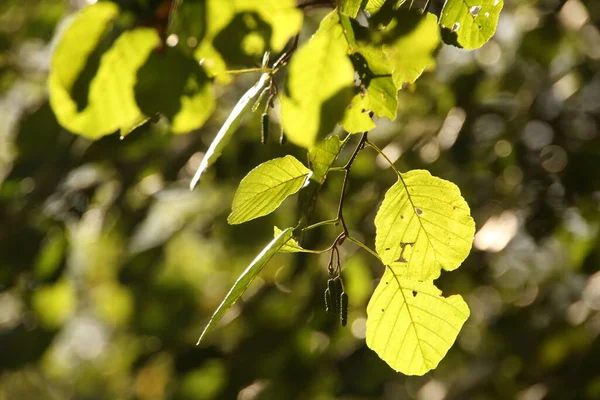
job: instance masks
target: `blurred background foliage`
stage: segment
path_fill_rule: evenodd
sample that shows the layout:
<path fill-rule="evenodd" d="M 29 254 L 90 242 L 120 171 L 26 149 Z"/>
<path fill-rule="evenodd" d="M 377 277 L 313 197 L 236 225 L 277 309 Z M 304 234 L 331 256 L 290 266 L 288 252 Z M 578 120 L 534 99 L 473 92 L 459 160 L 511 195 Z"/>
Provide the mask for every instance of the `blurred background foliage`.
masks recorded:
<path fill-rule="evenodd" d="M 175 136 L 163 119 L 140 127 L 123 140 L 114 134 L 93 142 L 60 128 L 48 104 L 46 80 L 55 38 L 73 12 L 87 5 L 87 0 L 1 0 L 0 5 L 0 399 L 428 399 L 600 399 L 600 99 L 600 3 L 596 1 L 507 0 L 495 38 L 474 53 L 445 46 L 437 53 L 437 68 L 401 93 L 397 121 L 380 120 L 371 137 L 402 170 L 424 168 L 459 185 L 471 208 L 478 227 L 473 252 L 458 271 L 443 274 L 437 282 L 445 294 L 462 293 L 472 312 L 456 343 L 437 369 L 423 377 L 407 377 L 396 373 L 365 346 L 365 306 L 383 267 L 350 243 L 343 244 L 343 271 L 351 306 L 347 329 L 325 314 L 323 303 L 327 260 L 315 255 L 277 255 L 217 329 L 197 348 L 194 342 L 235 278 L 272 236 L 272 226 L 294 226 L 298 216 L 294 199 L 287 200 L 276 214 L 239 226 L 225 224 L 235 187 L 248 171 L 265 160 L 291 153 L 304 160 L 304 152 L 290 145 L 260 145 L 260 117 L 248 114 L 235 140 L 193 193 L 186 188 L 209 143 L 241 94 L 258 78 L 253 74 L 217 81 L 217 110 L 202 130 Z M 350 179 L 345 215 L 354 235 L 373 245 L 373 217 L 385 191 L 396 179 L 383 160 L 366 150 L 356 159 Z M 229 68 L 253 67 L 263 48 L 233 46 L 248 20 L 228 17 L 230 22 L 212 42 Z M 206 34 L 203 1 L 189 1 L 175 23 L 190 50 Z M 328 219 L 335 214 L 342 178 L 331 173 L 319 197 L 315 218 Z M 134 19 L 154 21 L 160 0 L 119 0 Z M 334 228 L 324 228 L 304 237 L 307 248 L 325 248 L 337 234 Z M 308 10 L 301 41 L 310 36 L 325 10 Z M 268 20 L 259 32 L 270 32 Z"/>

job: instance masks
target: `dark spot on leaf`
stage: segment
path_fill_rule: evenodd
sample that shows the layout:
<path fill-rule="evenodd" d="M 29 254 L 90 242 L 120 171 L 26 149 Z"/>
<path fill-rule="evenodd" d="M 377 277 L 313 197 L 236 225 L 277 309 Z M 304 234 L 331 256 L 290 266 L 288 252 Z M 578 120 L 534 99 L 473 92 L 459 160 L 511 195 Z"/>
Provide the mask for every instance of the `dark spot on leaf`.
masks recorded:
<path fill-rule="evenodd" d="M 413 290 L 412 293 L 413 297 L 416 297 L 417 293 L 417 292 Z"/>
<path fill-rule="evenodd" d="M 388 251 L 392 248 L 387 247 L 389 248 L 384 249 L 387 251 Z"/>
<path fill-rule="evenodd" d="M 402 215 L 400 215 L 400 219 L 404 219 L 404 216 Z"/>
<path fill-rule="evenodd" d="M 381 312 L 385 312 L 385 308 L 384 310 L 382 307 Z"/>
<path fill-rule="evenodd" d="M 423 213 L 423 211 L 419 208 L 415 207 L 415 211 L 417 215 L 422 215 Z"/>

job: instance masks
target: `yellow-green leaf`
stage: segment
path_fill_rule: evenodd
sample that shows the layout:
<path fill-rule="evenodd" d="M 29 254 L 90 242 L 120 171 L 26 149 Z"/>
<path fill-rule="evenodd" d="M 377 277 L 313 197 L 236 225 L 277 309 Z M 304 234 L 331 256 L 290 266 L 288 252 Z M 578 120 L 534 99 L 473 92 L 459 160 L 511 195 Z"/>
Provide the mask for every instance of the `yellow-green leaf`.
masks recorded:
<path fill-rule="evenodd" d="M 319 183 L 323 183 L 328 172 L 331 166 L 335 161 L 343 145 L 343 143 L 337 135 L 333 135 L 317 143 L 309 152 L 309 159 L 310 165 L 313 171 L 311 178 Z"/>
<path fill-rule="evenodd" d="M 283 231 L 268 244 L 239 277 L 213 315 L 204 329 L 198 340 L 198 345 L 202 339 L 219 321 L 230 307 L 234 305 L 253 281 L 267 263 L 292 237 L 293 229 L 288 228 Z"/>
<path fill-rule="evenodd" d="M 384 52 L 390 61 L 393 68 L 393 80 L 397 88 L 401 88 L 404 82 L 414 83 L 419 76 L 427 69 L 432 68 L 435 64 L 435 60 L 433 56 L 434 51 L 440 43 L 441 38 L 437 24 L 437 19 L 435 15 L 427 13 L 424 17 L 413 11 L 407 12 L 403 10 L 398 12 L 395 22 L 385 29 L 391 31 L 395 29 L 395 24 L 412 26 L 416 22 L 414 28 L 408 32 L 399 36 L 398 40 L 390 44 L 383 47 Z"/>
<path fill-rule="evenodd" d="M 448 271 L 458 268 L 471 251 L 475 227 L 468 205 L 461 195 L 458 187 L 451 182 L 432 176 L 426 170 L 414 170 L 401 175 L 401 179 L 388 190 L 375 218 L 376 234 L 376 250 L 384 264 L 391 266 L 395 273 L 405 277 L 421 280 L 432 280 L 439 277 L 442 268 Z"/>
<path fill-rule="evenodd" d="M 297 192 L 304 187 L 312 172 L 293 156 L 287 156 L 270 160 L 258 166 L 242 179 L 234 197 L 231 213 L 228 218 L 229 224 L 239 224 L 268 214 L 275 210 L 287 197 Z"/>
<path fill-rule="evenodd" d="M 318 137 L 329 133 L 341 119 L 345 110 L 351 99 L 354 80 L 354 70 L 352 64 L 347 55 L 348 47 L 339 19 L 338 13 L 334 10 L 324 18 L 318 30 L 312 38 L 299 49 L 292 59 L 289 68 L 289 76 L 287 86 L 289 96 L 281 97 L 281 109 L 283 126 L 289 140 L 296 145 L 308 148 L 312 147 Z"/>
<path fill-rule="evenodd" d="M 134 87 L 138 70 L 160 41 L 154 29 L 140 28 L 123 33 L 114 43 L 108 51 L 102 55 L 97 73 L 90 83 L 87 106 L 83 110 L 79 110 L 71 92 L 79 76 L 85 67 L 88 57 L 95 49 L 110 22 L 118 13 L 118 8 L 112 3 L 98 3 L 83 9 L 61 39 L 52 57 L 49 79 L 50 103 L 60 124 L 70 131 L 95 139 L 114 132 L 120 129 L 125 133 L 145 119 L 135 101 Z"/>
<path fill-rule="evenodd" d="M 454 36 L 450 41 L 453 45 L 455 40 L 462 47 L 466 49 L 475 49 L 480 47 L 488 41 L 494 34 L 496 30 L 500 13 L 503 7 L 503 0 L 448 0 L 445 4 L 441 16 L 440 25 L 447 30 L 448 36 Z"/>
<path fill-rule="evenodd" d="M 454 295 L 446 298 L 441 295 L 441 291 L 431 282 L 421 282 L 397 277 L 387 268 L 367 307 L 366 338 L 367 345 L 394 369 L 407 375 L 422 375 L 437 367 L 455 341 L 459 332 L 470 313 L 468 306 L 460 295 Z"/>
<path fill-rule="evenodd" d="M 301 252 L 305 251 L 293 237 L 292 236 L 279 250 L 280 253 L 292 253 Z M 274 237 L 276 237 L 280 235 L 282 231 L 281 229 L 280 229 L 276 226 L 274 226 Z"/>
<path fill-rule="evenodd" d="M 203 62 L 203 66 L 213 75 L 216 75 L 221 82 L 228 82 L 231 77 L 223 73 L 227 68 L 223 55 L 216 50 L 214 44 L 215 37 L 229 25 L 238 13 L 256 13 L 261 20 L 269 24 L 271 28 L 270 41 L 268 48 L 272 51 L 277 53 L 282 50 L 291 37 L 298 33 L 302 27 L 303 13 L 296 8 L 295 0 L 230 0 L 226 1 L 220 0 L 207 0 L 206 33 L 195 53 L 195 57 Z M 253 35 L 248 35 L 239 45 L 244 48 L 252 44 Z"/>

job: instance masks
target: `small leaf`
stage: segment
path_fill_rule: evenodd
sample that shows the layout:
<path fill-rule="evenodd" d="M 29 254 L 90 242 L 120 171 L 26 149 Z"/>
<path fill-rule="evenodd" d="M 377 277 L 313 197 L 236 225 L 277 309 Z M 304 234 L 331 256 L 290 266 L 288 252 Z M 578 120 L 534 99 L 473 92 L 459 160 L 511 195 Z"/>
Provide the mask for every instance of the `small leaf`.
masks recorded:
<path fill-rule="evenodd" d="M 312 179 L 320 183 L 323 183 L 328 172 L 331 166 L 335 161 L 343 145 L 343 143 L 337 135 L 333 135 L 317 143 L 309 152 L 309 159 L 310 165 L 313 171 Z"/>
<path fill-rule="evenodd" d="M 234 305 L 253 281 L 267 263 L 292 237 L 293 229 L 289 227 L 283 231 L 268 244 L 239 277 L 230 290 L 211 318 L 201 334 L 197 344 L 199 344 L 202 339 L 207 333 L 211 329 L 216 325 L 230 307 Z"/>
<path fill-rule="evenodd" d="M 234 197 L 231 213 L 228 218 L 229 224 L 239 224 L 268 214 L 275 210 L 287 197 L 299 191 L 306 183 L 312 172 L 291 155 L 281 158 L 277 158 L 266 162 L 256 167 L 243 178 Z"/>
<path fill-rule="evenodd" d="M 269 78 L 269 74 L 263 73 L 258 82 L 247 91 L 240 99 L 213 140 L 192 180 L 189 187 L 192 191 L 199 181 L 202 175 L 210 165 L 212 165 L 220 156 L 223 150 L 229 142 L 233 134 L 238 127 L 243 113 L 249 106 L 252 99 L 258 94 Z"/>
<path fill-rule="evenodd" d="M 323 136 L 331 132 L 335 126 L 341 119 L 345 110 L 351 99 L 354 80 L 354 69 L 347 55 L 348 47 L 340 22 L 338 13 L 335 9 L 323 19 L 319 28 L 315 35 L 296 52 L 289 66 L 289 75 L 287 87 L 290 96 L 281 97 L 281 111 L 284 130 L 290 142 L 306 148 L 311 148 L 319 136 Z"/>
<path fill-rule="evenodd" d="M 459 267 L 471 250 L 475 228 L 468 205 L 461 195 L 458 187 L 451 182 L 432 176 L 426 170 L 414 170 L 401 175 L 401 179 L 388 190 L 375 218 L 376 236 L 376 250 L 385 265 L 390 265 L 395 273 L 413 279 L 428 280 L 438 278 L 442 268 L 450 272 Z"/>
<path fill-rule="evenodd" d="M 341 0 L 340 11 L 351 18 L 355 18 L 360 10 L 365 8 L 369 0 Z"/>
<path fill-rule="evenodd" d="M 207 0 L 205 24 L 206 32 L 194 55 L 197 60 L 202 60 L 203 65 L 212 76 L 222 83 L 227 83 L 231 80 L 231 76 L 224 73 L 227 69 L 226 60 L 230 55 L 239 55 L 239 51 L 233 52 L 226 48 L 228 54 L 221 54 L 216 50 L 214 41 L 217 35 L 230 25 L 237 15 L 258 15 L 255 21 L 261 20 L 269 25 L 270 30 L 268 47 L 272 52 L 277 53 L 281 52 L 289 40 L 301 30 L 303 19 L 303 12 L 296 8 L 295 0 L 230 0 L 226 1 L 220 0 Z M 244 47 L 255 42 L 257 38 L 264 42 L 264 38 L 251 31 L 238 45 Z M 248 25 L 252 26 L 255 22 L 249 21 Z"/>
<path fill-rule="evenodd" d="M 423 16 L 417 12 L 411 11 L 399 10 L 396 15 L 394 22 L 385 30 L 391 33 L 398 28 L 402 30 L 406 26 L 413 27 L 410 31 L 402 33 L 397 40 L 390 44 L 384 46 L 384 51 L 390 62 L 393 68 L 393 82 L 399 90 L 405 82 L 414 83 L 419 76 L 427 69 L 432 68 L 435 64 L 435 60 L 433 56 L 434 51 L 440 43 L 441 39 L 437 23 L 437 19 L 435 15 L 427 13 Z"/>
<path fill-rule="evenodd" d="M 386 0 L 368 0 L 365 8 L 369 13 L 373 13 L 379 10 L 386 3 Z M 387 1 L 391 1 L 392 0 L 387 0 Z"/>
<path fill-rule="evenodd" d="M 437 367 L 455 341 L 459 332 L 470 313 L 468 306 L 460 295 L 454 295 L 447 298 L 441 296 L 441 291 L 431 282 L 421 282 L 399 278 L 387 269 L 367 306 L 366 339 L 367 345 L 394 369 L 407 375 L 422 375 Z"/>
<path fill-rule="evenodd" d="M 448 0 L 443 8 L 440 21 L 440 25 L 448 32 L 456 37 L 456 40 L 460 46 L 466 49 L 475 49 L 480 47 L 488 41 L 494 34 L 496 30 L 500 13 L 504 4 L 503 0 Z"/>
<path fill-rule="evenodd" d="M 293 237 L 289 239 L 287 243 L 283 245 L 279 251 L 281 253 L 289 253 L 304 252 L 305 250 L 300 246 L 296 240 Z M 274 237 L 276 237 L 282 232 L 279 228 L 275 226 L 274 229 Z"/>

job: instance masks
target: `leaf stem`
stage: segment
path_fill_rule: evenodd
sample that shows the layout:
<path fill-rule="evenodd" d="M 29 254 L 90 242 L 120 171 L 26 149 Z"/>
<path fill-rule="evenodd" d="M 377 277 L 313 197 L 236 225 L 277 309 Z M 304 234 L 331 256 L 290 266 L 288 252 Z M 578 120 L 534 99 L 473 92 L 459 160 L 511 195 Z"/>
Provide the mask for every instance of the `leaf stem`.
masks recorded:
<path fill-rule="evenodd" d="M 360 241 L 350 236 L 346 236 L 346 239 L 354 243 L 369 253 L 374 257 L 381 261 L 381 260 L 378 254 L 376 253 L 367 246 Z"/>
<path fill-rule="evenodd" d="M 273 68 L 266 68 L 260 67 L 258 68 L 247 68 L 235 70 L 227 70 L 222 73 L 223 74 L 228 74 L 232 75 L 237 74 L 251 73 L 256 72 L 269 73 L 273 72 Z"/>
<path fill-rule="evenodd" d="M 373 143 L 367 140 L 366 144 L 372 148 L 388 162 L 391 167 L 396 173 L 401 179 L 401 172 L 398 170 L 394 164 L 380 148 Z"/>

